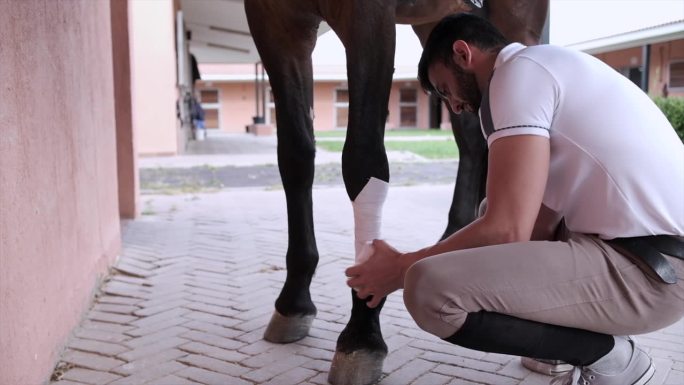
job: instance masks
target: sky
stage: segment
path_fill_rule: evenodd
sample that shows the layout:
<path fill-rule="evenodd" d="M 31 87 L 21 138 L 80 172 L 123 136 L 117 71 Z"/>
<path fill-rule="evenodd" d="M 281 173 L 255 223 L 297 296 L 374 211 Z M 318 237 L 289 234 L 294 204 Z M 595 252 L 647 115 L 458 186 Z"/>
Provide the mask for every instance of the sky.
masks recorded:
<path fill-rule="evenodd" d="M 671 21 L 684 19 L 684 0 L 551 0 L 551 7 L 550 42 L 554 44 L 565 45 L 617 34 L 657 25 Z"/>
<path fill-rule="evenodd" d="M 550 0 L 550 40 L 551 44 L 566 45 L 631 31 L 672 21 L 684 19 L 684 0 Z M 344 49 L 338 38 L 330 31 L 319 37 L 313 56 L 314 66 L 345 65 Z M 397 49 L 395 55 L 395 66 L 416 66 L 421 52 L 420 44 L 409 26 L 397 25 Z"/>

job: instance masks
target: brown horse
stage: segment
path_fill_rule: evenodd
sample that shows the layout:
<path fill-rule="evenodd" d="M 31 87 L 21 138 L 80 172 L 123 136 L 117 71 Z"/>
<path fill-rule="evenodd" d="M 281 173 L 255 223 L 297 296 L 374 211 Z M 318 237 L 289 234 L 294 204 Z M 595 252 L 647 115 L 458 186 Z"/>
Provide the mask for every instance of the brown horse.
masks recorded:
<path fill-rule="evenodd" d="M 432 28 L 443 16 L 459 12 L 472 12 L 488 18 L 511 40 L 531 45 L 539 43 L 548 9 L 548 0 L 486 0 L 482 6 L 482 0 L 244 0 L 249 26 L 270 81 L 275 101 L 277 121 L 278 163 L 286 197 L 289 241 L 286 257 L 287 278 L 275 305 L 276 310 L 264 336 L 269 341 L 283 343 L 295 341 L 306 336 L 317 310 L 310 298 L 309 286 L 319 259 L 314 234 L 312 204 L 315 146 L 313 130 L 313 79 L 311 55 L 315 45 L 319 23 L 326 21 L 344 44 L 346 51 L 349 92 L 349 119 L 342 159 L 343 180 L 349 197 L 353 202 L 372 177 L 389 182 L 389 168 L 383 141 L 394 62 L 396 23 L 411 24 L 420 40 L 424 42 Z M 339 337 L 328 380 L 335 385 L 362 385 L 374 382 L 382 375 L 382 364 L 387 351 L 379 325 L 380 306 L 370 309 L 352 293 L 353 304 L 350 319 Z M 444 237 L 473 221 L 484 192 L 487 149 L 476 116 L 450 116 L 460 156 L 456 187 Z"/>

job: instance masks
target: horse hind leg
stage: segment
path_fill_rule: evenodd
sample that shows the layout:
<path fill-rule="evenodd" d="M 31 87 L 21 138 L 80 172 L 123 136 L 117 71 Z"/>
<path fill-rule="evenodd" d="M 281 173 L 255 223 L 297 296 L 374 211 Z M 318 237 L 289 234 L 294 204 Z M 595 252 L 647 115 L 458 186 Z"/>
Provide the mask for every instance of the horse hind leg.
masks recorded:
<path fill-rule="evenodd" d="M 452 129 L 459 152 L 459 161 L 456 182 L 452 201 L 448 216 L 447 226 L 441 239 L 444 239 L 470 223 L 476 218 L 479 205 L 485 195 L 487 160 L 488 149 L 480 128 L 478 116 L 464 111 L 461 115 L 450 114 Z"/>
<path fill-rule="evenodd" d="M 459 159 L 457 175 L 452 201 L 447 219 L 447 225 L 444 232 L 440 238 L 441 241 L 471 222 L 476 218 L 480 201 L 484 198 L 486 181 L 487 155 L 488 151 L 486 143 L 482 135 L 477 115 L 467 112 L 457 115 L 450 112 L 450 119 L 453 133 L 459 152 Z M 436 23 L 428 23 L 420 25 L 412 25 L 413 29 L 423 46 Z M 483 9 L 478 9 L 472 12 L 485 17 Z"/>
<path fill-rule="evenodd" d="M 311 111 L 313 104 L 313 81 L 311 55 L 316 39 L 316 30 L 321 19 L 292 10 L 278 2 L 246 1 L 245 8 L 251 32 L 269 78 L 275 102 L 277 125 L 278 153 L 278 164 L 286 198 L 288 222 L 288 247 L 286 255 L 287 274 L 285 282 L 275 303 L 275 311 L 263 337 L 269 342 L 286 343 L 296 341 L 307 336 L 317 310 L 310 297 L 310 284 L 319 259 L 314 233 L 312 199 L 315 149 Z M 264 22 L 264 20 L 278 20 L 278 23 Z"/>

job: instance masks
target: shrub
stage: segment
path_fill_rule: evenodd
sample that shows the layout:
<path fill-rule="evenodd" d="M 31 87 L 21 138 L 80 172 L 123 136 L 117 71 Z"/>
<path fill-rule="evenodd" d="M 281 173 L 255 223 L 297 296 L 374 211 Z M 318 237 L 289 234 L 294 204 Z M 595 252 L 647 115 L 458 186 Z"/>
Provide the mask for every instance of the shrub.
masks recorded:
<path fill-rule="evenodd" d="M 655 103 L 661 110 L 670 122 L 674 128 L 681 140 L 684 142 L 684 98 L 674 97 L 662 98 L 664 97 L 654 97 L 653 99 Z"/>

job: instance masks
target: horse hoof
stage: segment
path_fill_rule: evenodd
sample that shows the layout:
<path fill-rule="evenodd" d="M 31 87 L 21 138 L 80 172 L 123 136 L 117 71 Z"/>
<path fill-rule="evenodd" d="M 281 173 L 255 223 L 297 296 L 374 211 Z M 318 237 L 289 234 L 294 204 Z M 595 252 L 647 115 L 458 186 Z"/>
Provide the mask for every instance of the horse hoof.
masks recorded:
<path fill-rule="evenodd" d="M 336 352 L 333 358 L 328 378 L 329 383 L 333 385 L 367 385 L 375 383 L 379 380 L 382 374 L 382 368 L 386 353 L 382 352 L 363 350 L 359 350 L 348 353 Z"/>
<path fill-rule="evenodd" d="M 281 314 L 276 310 L 275 310 L 264 334 L 264 339 L 270 342 L 277 343 L 290 343 L 301 339 L 307 336 L 315 315 L 295 316 L 288 317 Z"/>

